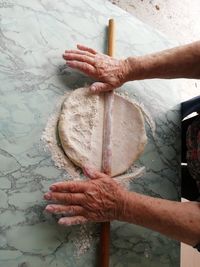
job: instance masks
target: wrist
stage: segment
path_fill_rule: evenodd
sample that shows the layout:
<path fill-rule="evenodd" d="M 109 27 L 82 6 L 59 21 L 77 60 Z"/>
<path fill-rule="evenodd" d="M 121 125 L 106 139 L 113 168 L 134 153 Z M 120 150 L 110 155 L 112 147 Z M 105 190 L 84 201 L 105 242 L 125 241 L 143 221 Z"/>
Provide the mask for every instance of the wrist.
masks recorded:
<path fill-rule="evenodd" d="M 154 62 L 153 57 L 149 56 L 142 56 L 138 57 L 129 57 L 125 60 L 127 68 L 127 75 L 126 77 L 127 81 L 140 80 L 152 78 L 152 74 L 154 73 Z"/>
<path fill-rule="evenodd" d="M 127 59 L 123 59 L 122 62 L 123 78 L 123 83 L 127 82 L 131 80 L 130 77 L 131 71 L 131 67 L 130 63 L 129 58 L 125 58 Z"/>
<path fill-rule="evenodd" d="M 148 74 L 148 70 L 149 60 L 151 59 L 144 57 L 129 57 L 121 61 L 121 67 L 120 76 L 121 84 L 125 83 L 126 82 L 135 80 L 139 80 L 147 78 Z"/>
<path fill-rule="evenodd" d="M 135 194 L 137 193 L 126 191 L 124 189 L 122 196 L 119 206 L 120 208 L 117 219 L 121 221 L 132 222 L 133 222 L 134 218 L 132 217 L 134 217 L 135 201 Z"/>
<path fill-rule="evenodd" d="M 125 59 L 126 70 L 126 80 L 129 81 L 138 80 L 143 79 L 144 73 L 144 59 L 143 61 L 142 57 L 127 57 L 129 58 Z"/>

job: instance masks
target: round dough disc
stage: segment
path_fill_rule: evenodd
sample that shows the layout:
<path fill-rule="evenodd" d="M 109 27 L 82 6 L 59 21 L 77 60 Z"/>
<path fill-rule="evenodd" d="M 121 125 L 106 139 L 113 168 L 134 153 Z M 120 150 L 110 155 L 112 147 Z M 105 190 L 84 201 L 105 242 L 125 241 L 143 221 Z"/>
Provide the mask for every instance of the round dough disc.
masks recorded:
<path fill-rule="evenodd" d="M 63 149 L 68 157 L 77 165 L 81 167 L 88 164 L 100 171 L 102 166 L 102 148 L 104 105 L 104 94 L 96 95 L 90 93 L 88 88 L 80 88 L 75 90 L 67 97 L 63 103 L 58 125 L 58 129 L 59 135 Z M 112 158 L 111 175 L 114 176 L 121 174 L 129 168 L 135 160 L 137 160 L 143 151 L 147 140 L 144 124 L 144 118 L 139 108 L 131 102 L 115 93 L 114 97 L 112 133 Z"/>

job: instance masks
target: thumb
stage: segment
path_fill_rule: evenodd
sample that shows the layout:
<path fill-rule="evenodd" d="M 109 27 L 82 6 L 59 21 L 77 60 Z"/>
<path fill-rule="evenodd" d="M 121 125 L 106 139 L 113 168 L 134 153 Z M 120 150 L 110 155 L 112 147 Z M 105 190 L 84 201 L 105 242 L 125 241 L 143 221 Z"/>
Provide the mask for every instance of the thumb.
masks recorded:
<path fill-rule="evenodd" d="M 91 92 L 96 93 L 98 93 L 108 91 L 113 89 L 111 85 L 106 83 L 98 82 L 94 82 L 96 83 L 93 83 L 90 87 Z"/>
<path fill-rule="evenodd" d="M 83 171 L 85 175 L 91 179 L 95 179 L 105 178 L 109 177 L 105 174 L 96 170 L 90 166 L 87 165 L 83 167 Z"/>

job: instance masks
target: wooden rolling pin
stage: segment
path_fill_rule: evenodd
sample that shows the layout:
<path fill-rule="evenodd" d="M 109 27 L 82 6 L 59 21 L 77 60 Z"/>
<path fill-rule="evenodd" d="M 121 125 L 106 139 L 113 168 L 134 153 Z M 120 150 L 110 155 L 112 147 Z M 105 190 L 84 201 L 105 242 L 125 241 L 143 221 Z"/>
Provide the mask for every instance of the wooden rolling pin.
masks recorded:
<path fill-rule="evenodd" d="M 104 94 L 104 116 L 103 137 L 102 160 L 102 171 L 106 174 L 111 175 L 112 152 L 111 148 L 112 128 L 112 114 L 114 98 L 114 93 L 113 91 L 109 91 Z M 110 235 L 110 222 L 105 222 L 101 223 L 100 246 L 100 266 L 103 267 L 109 267 Z M 109 19 L 108 32 L 108 55 L 110 56 L 114 56 L 115 46 L 115 24 L 113 19 Z"/>

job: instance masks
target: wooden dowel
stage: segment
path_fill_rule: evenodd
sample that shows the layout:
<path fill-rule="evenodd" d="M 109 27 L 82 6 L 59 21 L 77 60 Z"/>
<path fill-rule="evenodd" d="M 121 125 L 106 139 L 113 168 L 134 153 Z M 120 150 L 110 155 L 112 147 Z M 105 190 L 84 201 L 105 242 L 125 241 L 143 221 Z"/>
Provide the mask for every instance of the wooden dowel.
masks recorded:
<path fill-rule="evenodd" d="M 108 49 L 107 54 L 112 57 L 115 55 L 115 36 L 116 32 L 115 27 L 115 23 L 114 19 L 109 19 L 108 32 Z"/>
<path fill-rule="evenodd" d="M 103 222 L 102 224 L 101 222 L 100 237 L 100 266 L 103 267 L 109 267 L 109 261 L 110 243 L 110 222 Z"/>
<path fill-rule="evenodd" d="M 114 98 L 114 94 L 113 91 L 109 91 L 111 92 L 106 92 L 104 95 L 104 122 L 103 137 L 102 160 L 102 171 L 107 174 L 111 175 L 112 153 L 111 147 L 112 129 L 112 114 Z M 109 263 L 110 241 L 110 222 L 103 222 L 105 223 L 101 223 L 100 246 L 100 266 L 103 267 L 109 267 Z M 108 55 L 110 56 L 114 56 L 115 48 L 115 24 L 113 19 L 109 19 L 108 34 Z"/>
<path fill-rule="evenodd" d="M 112 128 L 112 113 L 114 98 L 114 94 L 113 89 L 112 91 L 106 92 L 105 91 L 104 98 L 104 117 L 103 134 L 103 138 L 102 159 L 102 171 L 107 174 L 111 176 L 111 167 L 112 153 L 111 148 Z M 107 51 L 109 56 L 114 56 L 115 48 L 115 23 L 113 19 L 109 19 L 108 32 L 108 51 Z"/>

